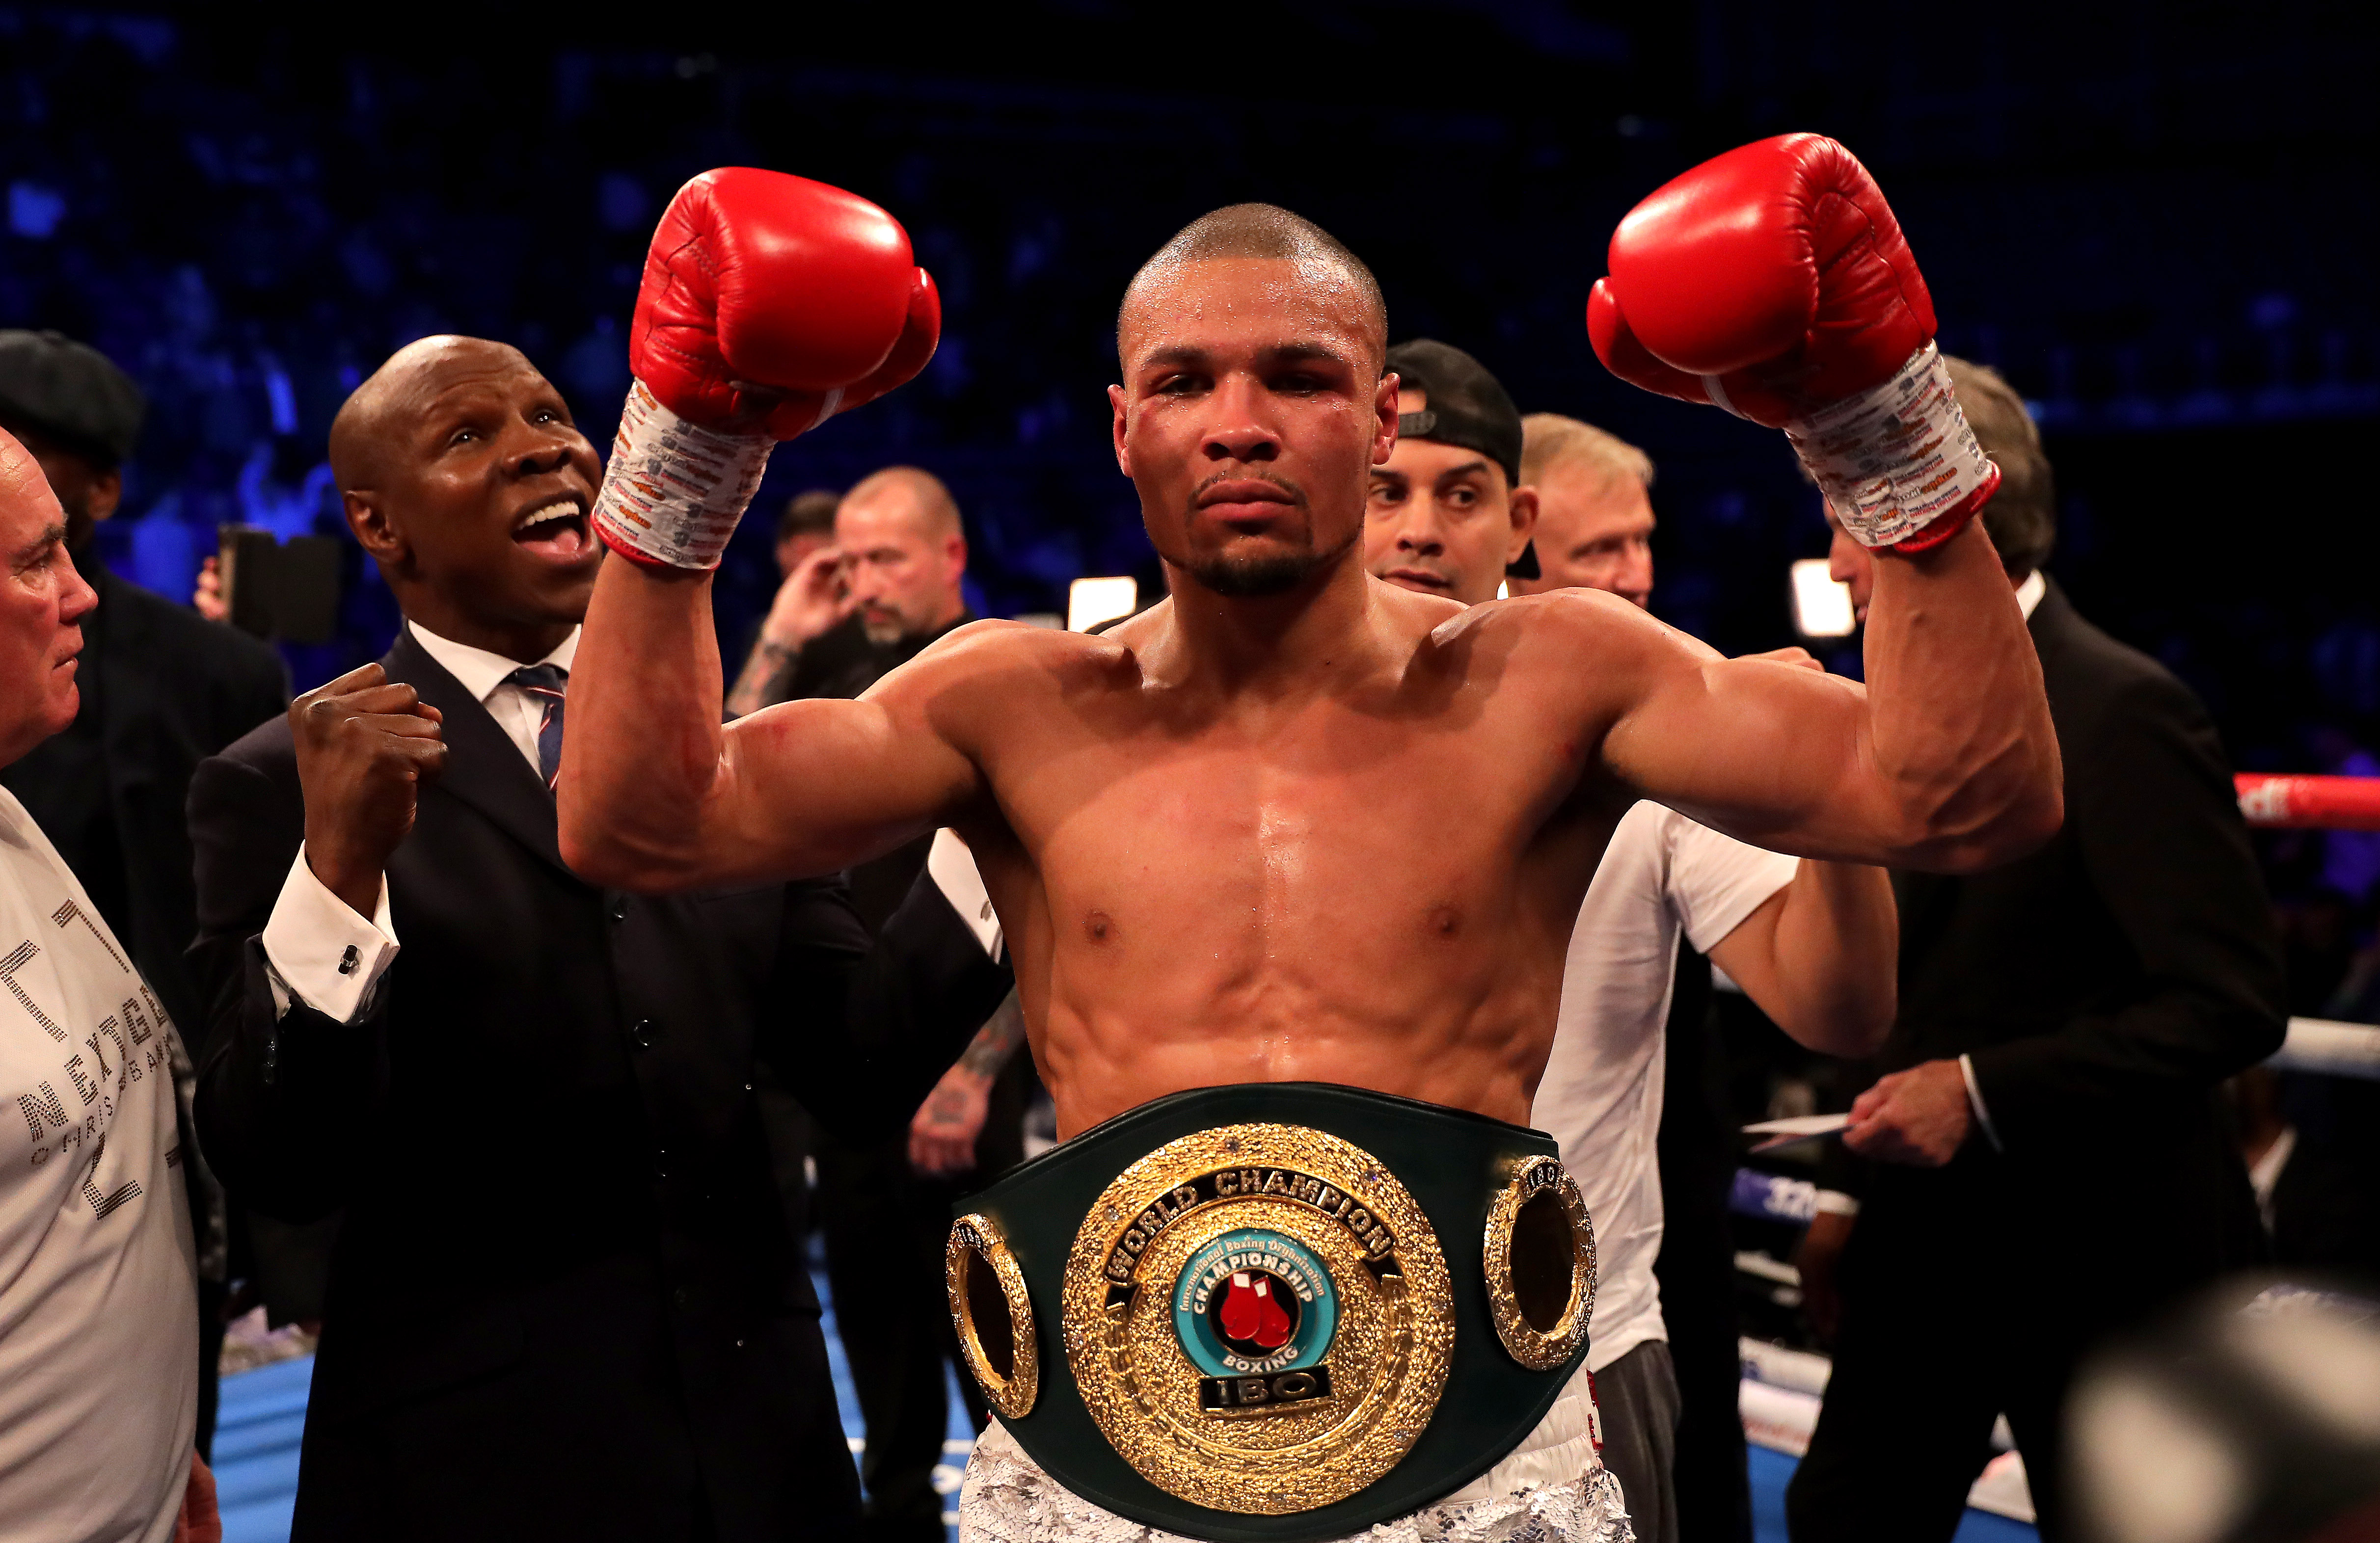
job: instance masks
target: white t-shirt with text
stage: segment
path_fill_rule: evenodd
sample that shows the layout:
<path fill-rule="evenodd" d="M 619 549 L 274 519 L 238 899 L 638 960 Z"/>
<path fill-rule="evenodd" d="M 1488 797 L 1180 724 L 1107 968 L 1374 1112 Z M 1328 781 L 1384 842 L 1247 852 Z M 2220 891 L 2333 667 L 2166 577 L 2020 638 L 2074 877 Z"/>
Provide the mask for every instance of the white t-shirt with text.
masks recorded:
<path fill-rule="evenodd" d="M 162 1543 L 173 1535 L 191 1457 L 198 1393 L 195 1249 L 181 1164 L 169 1021 L 83 890 L 20 802 L 0 790 L 0 1543 Z"/>
<path fill-rule="evenodd" d="M 1662 1236 L 1663 1210 L 1656 1146 L 1663 1099 L 1665 1031 L 1681 934 L 1706 953 L 1794 877 L 1799 860 L 1748 846 L 1651 802 L 1641 802 L 1620 821 L 1584 901 L 1569 946 L 1555 1042 L 1534 1103 L 1531 1124 L 1553 1136 L 1588 1208 L 1597 1244 L 1598 1288 L 1591 1320 L 1587 1367 L 1599 1371 L 1644 1342 L 1667 1339 L 1653 1268 Z"/>

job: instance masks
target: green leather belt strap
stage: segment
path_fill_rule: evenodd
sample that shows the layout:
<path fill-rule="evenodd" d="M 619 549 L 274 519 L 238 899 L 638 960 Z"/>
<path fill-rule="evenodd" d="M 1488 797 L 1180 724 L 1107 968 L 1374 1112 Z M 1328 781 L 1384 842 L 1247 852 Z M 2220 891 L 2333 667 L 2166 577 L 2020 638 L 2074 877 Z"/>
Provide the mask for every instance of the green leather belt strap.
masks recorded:
<path fill-rule="evenodd" d="M 1491 1229 L 1491 1211 L 1512 1241 L 1515 1213 L 1558 1185 L 1580 1235 L 1586 1223 L 1551 1139 L 1542 1133 L 1445 1107 L 1330 1083 L 1237 1084 L 1170 1095 L 1131 1110 L 1022 1165 L 953 1210 L 955 1215 L 989 1219 L 1015 1264 L 1001 1266 L 1013 1289 L 1017 1275 L 1029 1306 L 1038 1384 L 1024 1390 L 1025 1413 L 1002 1420 L 1027 1454 L 1068 1489 L 1133 1521 L 1217 1543 L 1300 1543 L 1342 1537 L 1427 1506 L 1478 1477 L 1512 1451 L 1544 1417 L 1585 1354 L 1585 1319 L 1592 1297 L 1592 1239 L 1579 1248 L 1579 1282 L 1558 1338 L 1535 1340 L 1539 1368 L 1523 1364 L 1512 1290 L 1491 1292 L 1488 1272 L 1501 1270 L 1512 1282 L 1524 1239 L 1500 1252 Z M 1361 1260 L 1370 1279 L 1343 1261 L 1319 1272 L 1358 1295 L 1400 1268 L 1404 1276 L 1388 1280 L 1390 1296 L 1437 1294 L 1422 1318 L 1432 1323 L 1445 1383 L 1432 1408 L 1421 1394 L 1422 1428 L 1396 1430 L 1402 1456 L 1389 1453 L 1384 1470 L 1344 1497 L 1278 1514 L 1300 1501 L 1273 1493 L 1269 1509 L 1259 1501 L 1222 1509 L 1192 1501 L 1151 1481 L 1104 1432 L 1068 1359 L 1124 1319 L 1128 1274 L 1141 1256 L 1156 1261 L 1161 1250 L 1114 1209 L 1117 1186 L 1155 1153 L 1195 1151 L 1207 1133 L 1282 1129 L 1322 1133 L 1321 1146 L 1377 1159 L 1377 1169 L 1342 1182 L 1360 1200 L 1383 1169 L 1419 1214 L 1399 1201 L 1378 1201 L 1379 1224 L 1402 1226 L 1403 1238 L 1391 1238 L 1346 1197 L 1307 1179 L 1304 1201 L 1342 1261 Z M 1221 1176 L 1219 1197 L 1214 1176 L 1161 1179 L 1174 1206 L 1140 1213 L 1151 1239 L 1179 1215 L 1223 1216 L 1226 1198 L 1245 1204 L 1239 1187 L 1256 1185 L 1254 1165 Z M 1227 1373 L 1200 1386 L 1186 1429 L 1245 1432 L 1254 1428 L 1217 1418 L 1198 1426 L 1196 1413 L 1221 1415 L 1213 1405 L 1241 1397 L 1300 1396 L 1317 1379 L 1275 1378 L 1290 1391 L 1269 1395 L 1263 1378 L 1237 1380 Z M 1209 1270 L 1219 1305 L 1230 1291 L 1231 1257 L 1216 1254 L 1250 1233 L 1220 1237 L 1185 1267 L 1167 1261 L 1166 1272 Z M 1340 1367 L 1355 1369 L 1366 1350 L 1346 1308 L 1339 1309 Z M 1109 1217 L 1097 1249 L 1075 1259 L 1096 1209 Z M 1166 1294 L 1192 1273 L 1155 1274 L 1140 1290 Z M 1153 1301 L 1171 1332 L 1173 1297 L 1135 1298 L 1135 1312 Z M 1293 1149 L 1259 1136 L 1249 1151 L 1275 1155 Z M 1362 1364 L 1399 1367 L 1430 1358 L 1420 1352 Z M 1276 1299 L 1297 1310 L 1281 1279 L 1267 1278 Z M 1294 1287 L 1303 1279 L 1296 1265 L 1271 1266 Z M 1563 1270 L 1570 1271 L 1572 1232 L 1562 1233 Z M 1447 1347 L 1444 1297 L 1451 1287 L 1451 1345 Z M 1087 1289 L 1108 1291 L 1104 1317 Z M 1298 1478 L 1247 1481 L 1294 1489 Z M 1323 1308 L 1309 1307 L 1307 1323 L 1337 1299 L 1325 1291 Z M 1175 1351 L 1167 1341 L 1167 1366 L 1187 1367 Z M 1075 1257 L 1074 1297 L 1068 1298 L 1069 1260 Z M 1229 1134 L 1229 1151 L 1239 1152 L 1241 1137 Z M 968 1288 L 953 1287 L 954 1311 Z"/>

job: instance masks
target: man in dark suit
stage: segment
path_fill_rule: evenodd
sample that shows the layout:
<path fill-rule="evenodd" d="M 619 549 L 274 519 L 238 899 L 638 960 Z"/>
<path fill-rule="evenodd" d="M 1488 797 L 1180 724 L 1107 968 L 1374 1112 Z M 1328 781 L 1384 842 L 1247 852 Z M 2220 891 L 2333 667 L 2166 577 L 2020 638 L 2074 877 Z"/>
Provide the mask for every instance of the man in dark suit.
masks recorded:
<path fill-rule="evenodd" d="M 1820 1213 L 1799 1256 L 1813 1318 L 1836 1339 L 1836 1359 L 1820 1422 L 1787 1496 L 1794 1539 L 1949 1539 L 1985 1459 L 1996 1414 L 2008 1415 L 2048 1539 L 2070 1536 L 2061 1508 L 2062 1402 L 2079 1359 L 2106 1335 L 2151 1318 L 2182 1293 L 2260 1258 L 2257 1219 L 2244 1169 L 2218 1118 L 2217 1084 L 2279 1046 L 2286 1015 L 2279 943 L 2217 736 L 2198 698 L 2162 667 L 2089 624 L 2039 570 L 2054 535 L 2051 471 L 2022 401 L 1991 370 L 1951 361 L 1961 404 L 2004 480 L 1984 518 L 2028 617 L 2064 762 L 2066 824 L 2050 844 L 2013 864 L 1968 877 L 1901 875 L 1900 1018 L 1843 1141 L 1864 1171 L 1844 1181 L 1858 1195 Z M 1839 536 L 1834 569 L 1864 605 L 1865 562 Z"/>
<path fill-rule="evenodd" d="M 197 765 L 287 705 L 286 673 L 275 650 L 117 576 L 100 560 L 93 538 L 96 524 L 115 513 L 123 492 L 122 464 L 134 452 L 146 403 L 137 385 L 100 352 L 53 332 L 0 331 L 0 425 L 31 451 L 66 512 L 71 560 L 99 600 L 84 621 L 80 705 L 72 726 L 0 773 L 0 783 L 19 798 L 47 833 L 171 1016 L 194 1056 L 204 1054 L 205 1018 L 183 956 L 196 929 L 191 849 L 183 808 Z M 200 1240 L 199 1448 L 209 1450 L 214 1420 L 225 1284 L 224 1233 L 215 1195 L 192 1165 L 196 1230 Z"/>
<path fill-rule="evenodd" d="M 332 455 L 351 527 L 396 594 L 407 624 L 387 657 L 324 687 L 200 769 L 191 798 L 202 927 L 194 958 L 212 997 L 216 1049 L 200 1075 L 200 1127 L 228 1177 L 262 1210 L 298 1221 L 344 1207 L 305 1438 L 293 1536 L 301 1538 L 842 1539 L 856 1523 L 858 1489 L 829 1380 L 816 1303 L 779 1206 L 749 1084 L 756 1054 L 769 1054 L 821 1118 L 896 1128 L 965 1034 L 908 1080 L 843 1054 L 844 995 L 868 941 L 837 884 L 777 885 L 651 900 L 589 886 L 561 862 L 552 792 L 577 636 L 601 553 L 585 524 L 601 468 L 557 392 L 513 349 L 478 340 L 435 337 L 403 349 L 348 401 L 333 430 Z"/>

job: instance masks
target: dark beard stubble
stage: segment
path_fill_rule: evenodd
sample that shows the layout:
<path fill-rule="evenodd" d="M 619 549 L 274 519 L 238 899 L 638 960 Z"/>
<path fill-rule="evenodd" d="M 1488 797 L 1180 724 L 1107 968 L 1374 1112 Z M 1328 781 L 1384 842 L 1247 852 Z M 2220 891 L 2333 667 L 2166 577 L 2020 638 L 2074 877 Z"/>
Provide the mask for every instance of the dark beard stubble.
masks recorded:
<path fill-rule="evenodd" d="M 1343 555 L 1363 536 L 1360 524 L 1345 539 L 1329 550 L 1317 550 L 1310 545 L 1305 549 L 1258 557 L 1211 556 L 1179 564 L 1203 587 L 1226 598 L 1266 598 L 1291 592 L 1321 569 Z M 1303 493 L 1287 483 L 1275 483 L 1294 494 L 1300 510 L 1306 509 Z M 1310 544 L 1312 531 L 1310 510 L 1305 532 Z"/>

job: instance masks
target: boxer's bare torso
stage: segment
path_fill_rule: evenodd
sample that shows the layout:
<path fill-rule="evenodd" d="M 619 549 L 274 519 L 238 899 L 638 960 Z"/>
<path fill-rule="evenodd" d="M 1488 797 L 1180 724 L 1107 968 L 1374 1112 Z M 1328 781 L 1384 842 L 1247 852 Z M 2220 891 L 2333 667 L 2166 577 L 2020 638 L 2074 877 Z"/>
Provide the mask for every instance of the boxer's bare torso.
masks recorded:
<path fill-rule="evenodd" d="M 912 716 L 963 755 L 979 779 L 949 814 L 974 850 L 1007 930 L 1039 1066 L 1067 1135 L 1165 1092 L 1220 1083 L 1296 1079 L 1349 1083 L 1524 1122 L 1551 1041 L 1569 930 L 1611 829 L 1637 795 L 1605 765 L 1605 730 L 1644 690 L 1648 653 L 1682 664 L 1708 653 L 1612 597 L 1576 592 L 1464 609 L 1358 575 L 1359 624 L 1331 658 L 1228 681 L 1180 635 L 1169 603 L 1098 639 L 991 622 L 966 629 L 870 693 L 896 723 Z M 832 708 L 795 707 L 750 725 L 754 763 L 796 753 Z M 1757 675 L 1802 674 L 1813 702 L 1855 703 L 1858 687 L 1753 661 Z"/>
<path fill-rule="evenodd" d="M 1463 609 L 1369 579 L 1357 550 L 1367 473 L 1395 444 L 1396 381 L 1380 374 L 1381 322 L 1326 265 L 1257 258 L 1145 269 L 1125 305 L 1125 381 L 1111 392 L 1117 452 L 1171 578 L 1172 598 L 1099 639 L 988 622 L 953 633 L 855 702 L 790 702 L 723 729 L 707 579 L 605 565 L 577 660 L 560 795 L 564 855 L 601 883 L 658 889 L 832 871 L 942 824 L 956 826 L 977 853 L 1014 951 L 1036 1054 L 1067 1134 L 1176 1090 L 1251 1080 L 1322 1079 L 1398 1093 L 1523 1123 L 1549 1048 L 1570 926 L 1612 826 L 1636 797 L 1652 797 L 1744 839 L 1808 856 L 1954 869 L 2005 858 L 2056 828 L 2056 751 L 2021 614 L 1979 530 L 1881 571 L 1868 633 L 1868 688 L 1767 660 L 1726 660 L 1614 597 L 1572 591 Z"/>
<path fill-rule="evenodd" d="M 1613 824 L 1631 801 L 1607 775 L 1583 775 L 1585 748 L 1601 736 L 1593 702 L 1531 689 L 1524 619 L 1486 615 L 1456 630 L 1454 607 L 1367 581 L 1372 613 L 1367 647 L 1292 692 L 1217 692 L 1177 657 L 1162 608 L 1117 631 L 1109 645 L 1014 640 L 1042 682 L 1005 681 L 978 742 L 995 805 L 961 818 L 1009 931 L 1038 1058 L 1068 1133 L 1164 1092 L 1217 1083 L 1294 1079 L 1348 1083 L 1474 1110 L 1523 1124 L 1550 1043 L 1569 925 Z"/>

